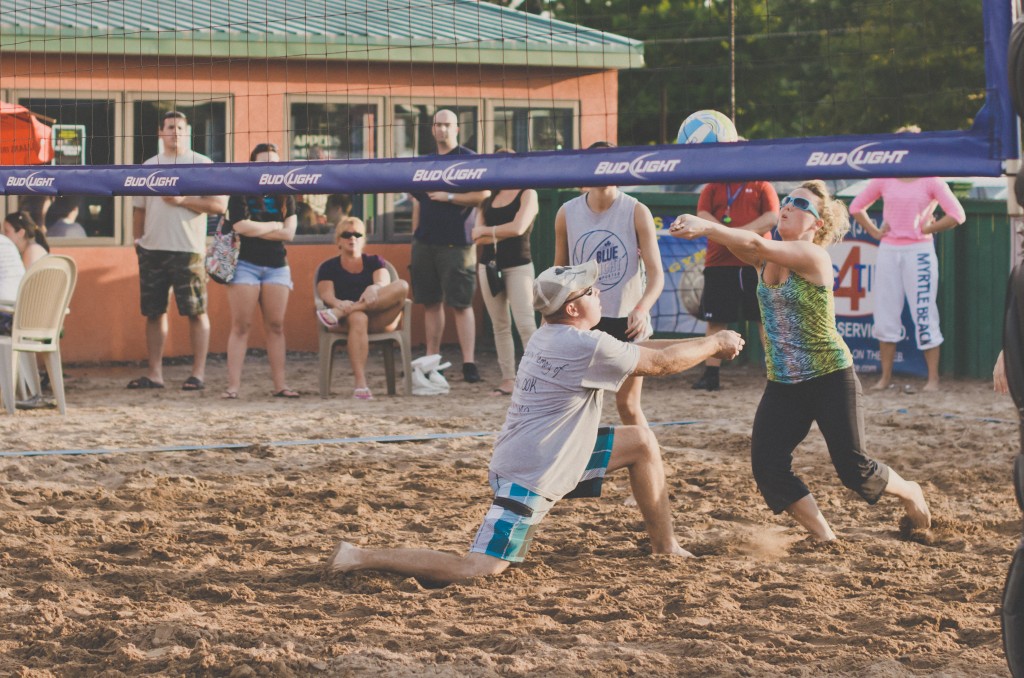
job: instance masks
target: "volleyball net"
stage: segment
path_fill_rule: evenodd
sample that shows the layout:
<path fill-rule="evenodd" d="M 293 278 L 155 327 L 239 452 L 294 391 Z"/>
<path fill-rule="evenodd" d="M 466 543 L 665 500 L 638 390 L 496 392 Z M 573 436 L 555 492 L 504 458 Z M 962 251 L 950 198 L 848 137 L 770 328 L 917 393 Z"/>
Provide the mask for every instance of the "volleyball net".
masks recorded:
<path fill-rule="evenodd" d="M 721 22 L 682 26 L 658 22 L 646 3 L 606 2 L 618 15 L 602 15 L 596 3 L 539 3 L 548 16 L 490 3 L 465 0 L 346 1 L 342 0 L 195 0 L 173 3 L 144 0 L 66 0 L 49 4 L 0 0 L 0 99 L 31 111 L 33 121 L 51 126 L 50 151 L 40 148 L 39 165 L 13 165 L 0 154 L 0 191 L 7 194 L 151 195 L 257 192 L 382 194 L 417 190 L 679 184 L 752 179 L 782 180 L 884 176 L 995 176 L 1004 172 L 1003 160 L 1017 156 L 1016 123 L 1007 92 L 1007 48 L 1013 12 L 1009 0 L 982 0 L 981 26 L 962 30 L 985 56 L 983 83 L 970 75 L 930 94 L 932 101 L 956 102 L 953 118 L 962 128 L 893 135 L 894 114 L 882 116 L 862 134 L 825 136 L 841 110 L 865 108 L 902 112 L 899 121 L 921 109 L 923 93 L 911 70 L 903 70 L 905 93 L 863 91 L 859 102 L 829 86 L 821 62 L 864 59 L 865 67 L 892 57 L 897 33 L 866 48 L 871 28 L 836 25 L 797 2 L 738 3 L 748 8 L 736 48 L 738 84 L 771 80 L 775 94 L 759 89 L 737 99 L 740 134 L 784 134 L 734 144 L 682 145 L 665 143 L 666 130 L 696 108 L 728 109 Z M 193 148 L 216 161 L 214 166 L 143 168 L 140 163 L 160 151 L 156 131 L 166 110 L 179 110 L 189 115 Z M 481 155 L 448 159 L 432 157 L 431 115 L 443 107 L 457 112 L 461 142 Z M 268 166 L 243 163 L 251 147 L 266 140 L 280 145 L 283 163 Z M 0 135 L 7 150 L 26 138 L 14 114 L 0 114 Z M 809 33 L 816 39 L 777 62 L 765 64 L 759 54 L 787 52 L 777 45 Z M 884 3 L 848 3 L 853 13 L 881 4 L 928 13 L 927 3 L 895 0 Z M 645 68 L 645 50 L 653 55 L 675 49 L 683 56 Z M 619 138 L 634 145 L 583 151 L 593 140 Z M 945 34 L 934 37 L 958 54 L 970 48 Z M 653 32 L 648 45 L 619 33 Z M 653 82 L 669 68 L 683 80 Z M 660 109 L 652 114 L 651 92 L 663 97 Z M 518 151 L 516 156 L 491 154 L 500 146 Z M 923 20 L 910 29 L 943 28 Z M 720 3 L 693 3 L 721 13 Z M 767 118 L 753 109 L 775 107 Z M 815 13 L 822 24 L 806 24 Z"/>

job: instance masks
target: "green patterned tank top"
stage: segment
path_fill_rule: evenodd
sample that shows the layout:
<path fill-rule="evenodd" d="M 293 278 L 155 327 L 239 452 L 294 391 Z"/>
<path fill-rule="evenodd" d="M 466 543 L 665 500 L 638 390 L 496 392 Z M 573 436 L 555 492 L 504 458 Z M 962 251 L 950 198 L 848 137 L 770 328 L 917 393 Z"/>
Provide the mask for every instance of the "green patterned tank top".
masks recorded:
<path fill-rule="evenodd" d="M 762 270 L 757 290 L 763 324 L 762 328 L 768 380 L 781 383 L 799 383 L 853 366 L 852 354 L 836 328 L 834 298 L 830 288 L 813 284 L 791 271 L 788 279 L 776 286 L 764 283 Z"/>

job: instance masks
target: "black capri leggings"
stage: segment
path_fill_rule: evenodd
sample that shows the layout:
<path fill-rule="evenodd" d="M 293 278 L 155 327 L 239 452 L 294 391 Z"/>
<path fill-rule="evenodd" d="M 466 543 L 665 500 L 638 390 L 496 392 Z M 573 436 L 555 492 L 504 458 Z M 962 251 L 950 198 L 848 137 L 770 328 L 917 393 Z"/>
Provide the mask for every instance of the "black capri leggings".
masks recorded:
<path fill-rule="evenodd" d="M 752 434 L 751 458 L 753 474 L 759 490 L 772 511 L 778 514 L 811 492 L 792 470 L 793 452 L 808 433 L 813 422 L 817 422 L 826 442 L 832 462 L 843 484 L 857 493 L 870 504 L 877 503 L 888 482 L 890 468 L 866 456 L 864 449 L 864 420 L 861 404 L 862 390 L 853 367 L 796 384 L 786 384 L 769 381 L 756 412 Z"/>

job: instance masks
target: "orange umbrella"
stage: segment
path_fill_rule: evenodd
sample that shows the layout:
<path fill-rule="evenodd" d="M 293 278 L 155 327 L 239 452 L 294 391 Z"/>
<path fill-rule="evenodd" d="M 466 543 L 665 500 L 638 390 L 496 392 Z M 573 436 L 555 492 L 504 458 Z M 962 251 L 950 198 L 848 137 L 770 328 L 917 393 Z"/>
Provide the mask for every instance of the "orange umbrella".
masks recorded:
<path fill-rule="evenodd" d="M 0 165 L 36 165 L 49 163 L 53 157 L 53 149 L 51 135 L 51 128 L 42 121 L 54 122 L 54 120 L 32 112 L 25 107 L 0 101 Z"/>

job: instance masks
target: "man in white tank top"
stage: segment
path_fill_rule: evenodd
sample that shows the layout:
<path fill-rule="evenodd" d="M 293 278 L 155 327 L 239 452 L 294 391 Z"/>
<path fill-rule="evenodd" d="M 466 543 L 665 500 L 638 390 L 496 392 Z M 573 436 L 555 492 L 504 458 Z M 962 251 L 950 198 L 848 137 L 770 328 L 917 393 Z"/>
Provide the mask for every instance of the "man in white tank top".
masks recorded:
<path fill-rule="evenodd" d="M 577 265 L 596 259 L 601 266 L 601 275 L 596 287 L 600 290 L 602 303 L 602 320 L 594 329 L 604 331 L 622 341 L 643 341 L 653 334 L 650 311 L 662 292 L 664 277 L 653 217 L 649 209 L 614 186 L 587 188 L 582 195 L 564 204 L 557 213 L 555 223 L 556 246 L 554 265 Z M 632 376 L 625 381 L 616 396 L 617 409 L 624 424 L 646 426 L 648 422 L 641 408 L 642 377 Z M 596 142 L 587 148 L 612 148 L 609 142 Z"/>

